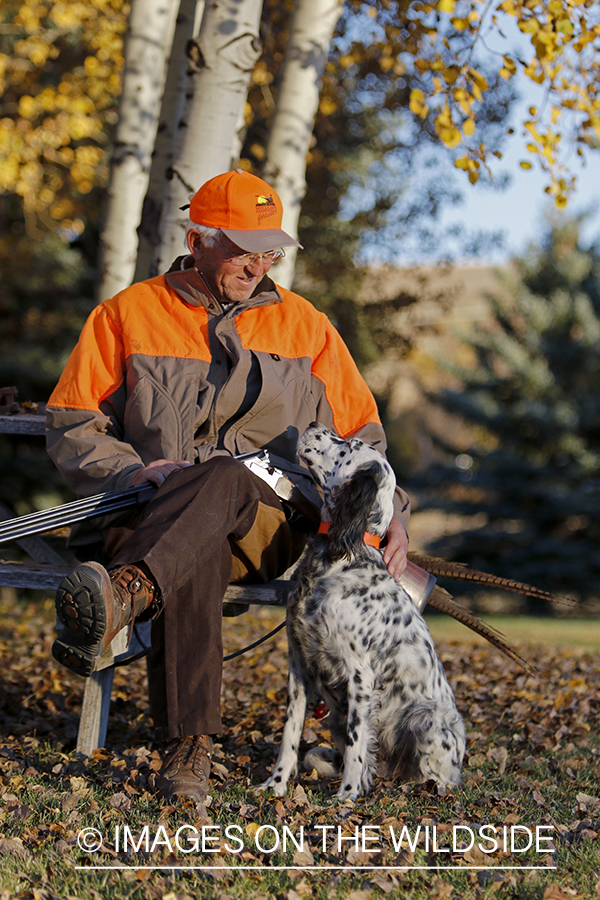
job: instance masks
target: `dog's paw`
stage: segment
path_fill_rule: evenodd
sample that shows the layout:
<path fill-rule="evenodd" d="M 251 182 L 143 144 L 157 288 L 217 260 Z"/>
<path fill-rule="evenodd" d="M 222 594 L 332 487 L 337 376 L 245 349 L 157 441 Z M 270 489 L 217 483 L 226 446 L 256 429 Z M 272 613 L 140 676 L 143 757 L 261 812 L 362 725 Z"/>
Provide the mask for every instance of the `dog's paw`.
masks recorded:
<path fill-rule="evenodd" d="M 353 785 L 344 785 L 343 782 L 337 794 L 337 795 L 340 800 L 349 800 L 354 802 L 359 798 L 360 794 L 360 789 Z"/>
<path fill-rule="evenodd" d="M 265 781 L 252 789 L 255 792 L 272 791 L 275 796 L 282 796 L 285 794 L 287 783 L 283 781 L 280 776 L 272 776 Z"/>
<path fill-rule="evenodd" d="M 249 791 L 255 793 L 259 793 L 270 790 L 271 785 L 269 784 L 269 780 L 268 780 L 258 785 L 253 785 L 249 787 Z"/>

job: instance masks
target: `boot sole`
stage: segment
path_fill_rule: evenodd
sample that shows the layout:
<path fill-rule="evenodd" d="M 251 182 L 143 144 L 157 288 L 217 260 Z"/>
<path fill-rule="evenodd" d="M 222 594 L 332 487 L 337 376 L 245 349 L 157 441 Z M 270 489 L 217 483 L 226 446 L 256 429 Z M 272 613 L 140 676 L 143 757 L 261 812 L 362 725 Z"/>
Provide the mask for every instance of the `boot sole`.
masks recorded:
<path fill-rule="evenodd" d="M 76 674 L 86 677 L 90 677 L 95 670 L 96 662 L 100 655 L 99 651 L 100 645 L 93 647 L 78 643 L 76 638 L 65 629 L 59 635 L 52 645 L 52 655 L 56 661 Z"/>
<path fill-rule="evenodd" d="M 64 578 L 57 591 L 55 602 L 57 617 L 64 627 L 53 644 L 52 653 L 56 660 L 76 673 L 88 677 L 94 669 L 97 658 L 101 655 L 103 638 L 106 632 L 107 622 L 106 598 L 111 596 L 111 583 L 107 572 L 99 563 L 89 562 L 79 566 L 69 575 Z M 75 615 L 68 615 L 67 610 L 74 611 Z"/>

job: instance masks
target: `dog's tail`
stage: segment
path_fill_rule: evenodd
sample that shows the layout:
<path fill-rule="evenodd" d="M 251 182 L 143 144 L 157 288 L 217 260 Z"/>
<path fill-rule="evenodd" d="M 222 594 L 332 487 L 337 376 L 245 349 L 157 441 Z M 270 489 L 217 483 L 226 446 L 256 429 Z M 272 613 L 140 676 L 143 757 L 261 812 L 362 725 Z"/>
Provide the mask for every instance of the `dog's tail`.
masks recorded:
<path fill-rule="evenodd" d="M 307 751 L 303 763 L 305 769 L 310 770 L 315 769 L 320 777 L 338 777 L 341 771 L 342 761 L 342 755 L 337 749 L 321 746 Z"/>
<path fill-rule="evenodd" d="M 462 607 L 454 601 L 449 593 L 442 588 L 436 585 L 429 600 L 429 605 L 442 612 L 446 613 L 482 636 L 494 646 L 501 650 L 504 654 L 520 665 L 528 674 L 537 675 L 536 669 L 519 654 L 499 631 L 483 622 L 479 617 Z"/>
<path fill-rule="evenodd" d="M 472 569 L 459 562 L 449 562 L 442 559 L 409 552 L 407 557 L 414 563 L 436 577 L 467 581 L 502 590 L 506 590 L 563 605 L 576 606 L 576 601 L 570 598 L 558 596 L 525 583 L 520 582 Z"/>

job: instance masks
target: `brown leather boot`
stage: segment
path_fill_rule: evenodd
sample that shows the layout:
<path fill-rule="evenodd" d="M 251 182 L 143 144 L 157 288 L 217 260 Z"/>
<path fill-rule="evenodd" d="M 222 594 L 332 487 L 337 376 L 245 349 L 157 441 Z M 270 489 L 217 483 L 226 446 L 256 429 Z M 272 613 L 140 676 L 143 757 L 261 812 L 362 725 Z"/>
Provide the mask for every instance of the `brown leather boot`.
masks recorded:
<path fill-rule="evenodd" d="M 147 574 L 135 565 L 120 566 L 109 573 L 96 561 L 78 565 L 61 583 L 57 591 L 55 604 L 58 618 L 64 627 L 53 644 L 52 652 L 55 659 L 71 670 L 86 677 L 92 674 L 97 660 L 105 651 L 118 632 L 129 623 L 131 632 L 135 618 L 160 597 L 158 588 Z"/>
<path fill-rule="evenodd" d="M 158 773 L 156 780 L 159 795 L 165 800 L 173 800 L 178 797 L 188 797 L 204 807 L 209 796 L 209 780 L 213 742 L 211 736 L 189 736 L 172 740 L 167 746 L 161 769 Z"/>

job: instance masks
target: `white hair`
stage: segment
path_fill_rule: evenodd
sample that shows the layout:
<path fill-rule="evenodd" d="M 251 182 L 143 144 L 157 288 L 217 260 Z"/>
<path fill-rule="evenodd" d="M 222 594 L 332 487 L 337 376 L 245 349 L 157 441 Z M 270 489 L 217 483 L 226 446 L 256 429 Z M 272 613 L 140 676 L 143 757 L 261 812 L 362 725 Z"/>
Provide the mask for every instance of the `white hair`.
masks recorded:
<path fill-rule="evenodd" d="M 188 235 L 192 232 L 199 234 L 205 247 L 213 247 L 217 246 L 221 229 L 211 227 L 195 223 L 190 220 L 186 225 L 185 243 L 186 251 L 189 247 L 188 242 Z"/>

